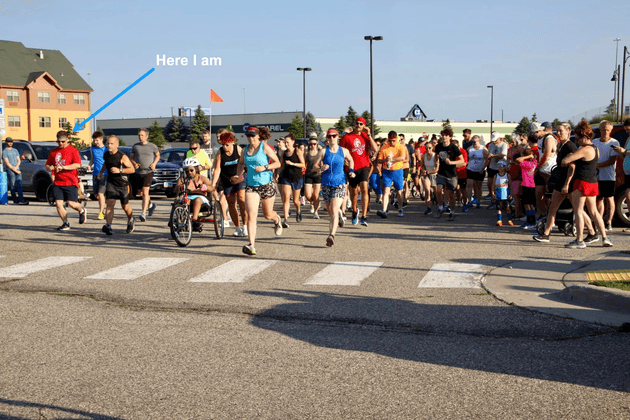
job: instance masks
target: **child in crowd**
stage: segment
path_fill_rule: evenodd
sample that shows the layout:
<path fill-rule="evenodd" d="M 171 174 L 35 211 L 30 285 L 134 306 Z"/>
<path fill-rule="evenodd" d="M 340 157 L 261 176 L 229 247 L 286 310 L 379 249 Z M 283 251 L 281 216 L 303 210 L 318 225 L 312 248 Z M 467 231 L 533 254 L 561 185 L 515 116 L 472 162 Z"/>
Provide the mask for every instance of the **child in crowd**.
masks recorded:
<path fill-rule="evenodd" d="M 491 184 L 491 192 L 492 200 L 496 203 L 497 213 L 497 219 L 496 226 L 503 226 L 502 215 L 502 210 L 505 210 L 507 218 L 507 226 L 513 226 L 510 202 L 510 198 L 509 185 L 511 184 L 510 177 L 507 173 L 507 162 L 504 160 L 500 160 L 497 164 L 498 173 L 494 177 Z"/>
<path fill-rule="evenodd" d="M 525 209 L 526 221 L 520 228 L 527 229 L 535 229 L 536 205 L 536 198 L 534 176 L 535 169 L 537 165 L 536 155 L 531 148 L 528 148 L 523 151 L 523 155 L 515 159 L 521 167 L 522 178 L 521 187 L 521 202 Z"/>

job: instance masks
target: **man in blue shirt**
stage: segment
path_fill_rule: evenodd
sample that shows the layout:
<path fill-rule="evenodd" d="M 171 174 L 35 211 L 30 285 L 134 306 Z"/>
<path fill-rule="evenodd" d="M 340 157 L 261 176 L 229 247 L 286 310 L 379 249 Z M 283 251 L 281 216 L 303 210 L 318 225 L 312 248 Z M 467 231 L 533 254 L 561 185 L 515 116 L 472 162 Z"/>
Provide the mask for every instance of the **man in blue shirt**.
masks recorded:
<path fill-rule="evenodd" d="M 93 194 L 97 197 L 99 204 L 99 210 L 98 219 L 103 220 L 104 218 L 105 204 L 105 196 L 106 186 L 107 172 L 105 169 L 103 179 L 99 179 L 98 174 L 99 174 L 104 163 L 103 155 L 108 149 L 104 146 L 103 141 L 104 137 L 103 133 L 97 131 L 92 134 L 93 143 L 91 150 L 91 163 L 93 167 Z"/>
<path fill-rule="evenodd" d="M 13 140 L 11 137 L 7 137 L 5 141 L 6 147 L 4 150 L 2 155 L 4 164 L 6 168 L 9 190 L 10 188 L 12 199 L 15 204 L 28 205 L 29 203 L 25 201 L 23 196 L 22 179 L 20 168 L 21 161 L 18 150 L 13 148 Z"/>

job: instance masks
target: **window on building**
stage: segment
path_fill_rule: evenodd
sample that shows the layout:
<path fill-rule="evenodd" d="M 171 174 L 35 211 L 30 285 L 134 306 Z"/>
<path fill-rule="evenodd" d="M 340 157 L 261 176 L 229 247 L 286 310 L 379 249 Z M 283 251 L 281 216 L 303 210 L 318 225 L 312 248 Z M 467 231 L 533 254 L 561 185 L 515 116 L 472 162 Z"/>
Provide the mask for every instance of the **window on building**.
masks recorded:
<path fill-rule="evenodd" d="M 75 121 L 75 127 L 78 124 L 82 123 L 82 122 L 86 120 L 83 118 L 76 118 Z"/>
<path fill-rule="evenodd" d="M 51 121 L 50 117 L 39 117 L 39 127 L 42 128 L 50 128 L 51 126 Z"/>
<path fill-rule="evenodd" d="M 48 92 L 38 92 L 38 102 L 43 103 L 50 103 L 50 93 Z"/>
<path fill-rule="evenodd" d="M 74 104 L 77 105 L 84 105 L 85 103 L 85 95 L 81 94 L 74 94 Z"/>
<path fill-rule="evenodd" d="M 7 90 L 7 101 L 10 102 L 18 102 L 19 100 L 19 91 L 13 91 L 9 90 L 8 92 Z"/>
<path fill-rule="evenodd" d="M 63 117 L 60 117 L 59 120 L 59 128 L 64 128 L 67 123 L 67 118 Z"/>
<path fill-rule="evenodd" d="M 21 123 L 20 118 L 19 116 L 8 116 L 8 126 L 11 127 L 21 127 Z"/>
<path fill-rule="evenodd" d="M 58 97 L 58 103 L 61 104 L 66 104 L 66 98 L 65 94 L 59 94 Z"/>

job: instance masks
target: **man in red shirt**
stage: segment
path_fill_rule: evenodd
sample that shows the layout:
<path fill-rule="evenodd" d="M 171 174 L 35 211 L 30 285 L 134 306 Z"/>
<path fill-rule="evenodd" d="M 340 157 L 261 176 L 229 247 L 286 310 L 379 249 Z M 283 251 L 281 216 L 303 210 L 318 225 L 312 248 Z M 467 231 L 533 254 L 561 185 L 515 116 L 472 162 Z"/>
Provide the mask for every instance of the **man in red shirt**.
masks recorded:
<path fill-rule="evenodd" d="M 50 152 L 46 162 L 46 169 L 52 173 L 53 183 L 52 193 L 55 200 L 58 213 L 63 223 L 57 230 L 64 231 L 69 230 L 70 226 L 67 217 L 67 213 L 64 207 L 64 200 L 73 209 L 79 213 L 79 224 L 85 223 L 87 214 L 78 201 L 78 185 L 79 181 L 77 168 L 81 167 L 81 159 L 78 150 L 69 144 L 68 132 L 62 130 L 57 133 L 57 142 L 59 146 Z"/>
<path fill-rule="evenodd" d="M 369 203 L 368 186 L 371 164 L 368 147 L 377 152 L 378 148 L 372 136 L 364 118 L 359 117 L 356 121 L 353 131 L 344 135 L 339 145 L 349 150 L 354 161 L 355 178 L 346 177 L 349 184 L 349 190 L 352 207 L 352 222 L 355 226 L 359 221 L 358 216 L 357 204 L 359 191 L 362 196 L 362 208 L 361 225 L 367 226 L 367 212 Z"/>

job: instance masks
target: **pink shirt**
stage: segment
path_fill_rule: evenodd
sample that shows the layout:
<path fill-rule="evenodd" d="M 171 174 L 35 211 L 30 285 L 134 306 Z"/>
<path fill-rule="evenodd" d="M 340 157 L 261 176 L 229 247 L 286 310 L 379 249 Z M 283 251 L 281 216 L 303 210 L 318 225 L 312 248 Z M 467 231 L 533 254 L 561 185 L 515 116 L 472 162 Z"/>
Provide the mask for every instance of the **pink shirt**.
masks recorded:
<path fill-rule="evenodd" d="M 522 169 L 522 186 L 526 187 L 530 187 L 535 188 L 534 175 L 534 171 L 537 165 L 537 160 L 524 160 L 520 162 L 520 166 Z"/>

